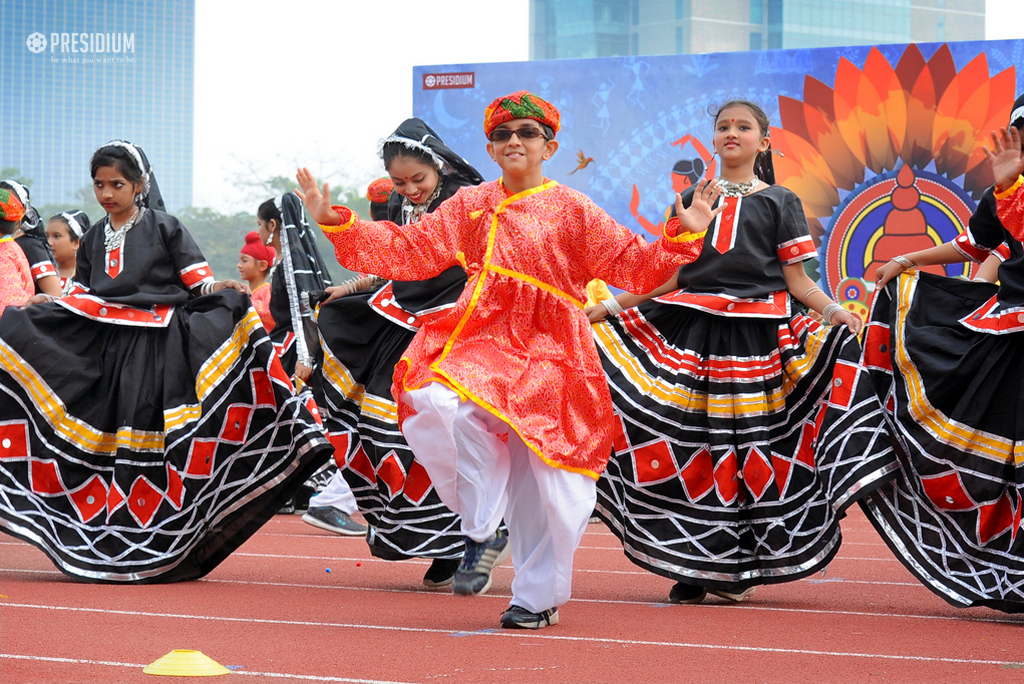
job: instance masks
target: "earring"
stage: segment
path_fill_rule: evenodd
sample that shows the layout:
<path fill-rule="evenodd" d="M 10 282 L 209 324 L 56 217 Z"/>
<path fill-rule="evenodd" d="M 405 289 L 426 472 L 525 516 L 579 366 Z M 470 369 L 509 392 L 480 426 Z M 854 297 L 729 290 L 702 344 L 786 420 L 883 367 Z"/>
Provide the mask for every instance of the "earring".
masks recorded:
<path fill-rule="evenodd" d="M 273 241 L 273 232 L 270 232 L 268 236 L 264 242 L 264 245 L 267 246 L 272 245 Z"/>

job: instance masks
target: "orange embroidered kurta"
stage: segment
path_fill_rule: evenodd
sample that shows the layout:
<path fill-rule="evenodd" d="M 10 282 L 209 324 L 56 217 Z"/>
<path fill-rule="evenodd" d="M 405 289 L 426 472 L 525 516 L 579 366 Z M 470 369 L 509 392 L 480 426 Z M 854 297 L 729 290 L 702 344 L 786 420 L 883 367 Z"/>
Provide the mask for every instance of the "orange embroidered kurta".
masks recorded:
<path fill-rule="evenodd" d="M 270 311 L 271 288 L 269 282 L 267 282 L 252 291 L 251 298 L 253 306 L 260 318 L 265 330 L 269 333 L 275 328 L 275 322 Z"/>
<path fill-rule="evenodd" d="M 28 262 L 20 247 L 16 244 L 11 236 L 2 236 L 0 240 L 0 313 L 8 305 L 20 306 L 35 293 L 33 280 Z"/>
<path fill-rule="evenodd" d="M 1017 240 L 1024 242 L 1024 176 L 1019 176 L 1014 185 L 1004 191 L 996 193 L 998 219 Z"/>
<path fill-rule="evenodd" d="M 500 180 L 463 189 L 417 223 L 401 227 L 389 222 L 363 222 L 343 206 L 334 208 L 342 215 L 343 226 L 321 226 L 344 267 L 400 280 L 425 280 L 461 263 L 470 279 L 455 307 L 447 315 L 426 320 L 396 368 L 392 391 L 401 412 L 412 410 L 402 404 L 403 393 L 437 380 L 511 425 L 527 445 L 548 464 L 597 478 L 607 463 L 612 448 L 613 418 L 611 398 L 584 310 L 587 283 L 597 277 L 628 291 L 646 292 L 666 282 L 681 264 L 692 262 L 700 253 L 704 234 L 674 236 L 678 221 L 671 221 L 664 238 L 652 244 L 616 222 L 581 193 L 552 181 L 510 197 Z"/>

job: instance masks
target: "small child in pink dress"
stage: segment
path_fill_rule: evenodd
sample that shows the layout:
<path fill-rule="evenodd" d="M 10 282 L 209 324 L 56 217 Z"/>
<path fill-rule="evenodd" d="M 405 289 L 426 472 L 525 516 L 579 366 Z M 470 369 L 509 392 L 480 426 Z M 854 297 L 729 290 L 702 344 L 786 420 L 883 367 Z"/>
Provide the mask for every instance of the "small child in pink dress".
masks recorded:
<path fill-rule="evenodd" d="M 268 281 L 268 277 L 276 259 L 276 250 L 271 246 L 263 244 L 257 231 L 251 231 L 246 236 L 246 245 L 241 249 L 240 257 L 237 267 L 242 279 L 248 282 L 251 292 L 251 301 L 262 322 L 264 327 L 268 333 L 275 327 L 275 322 L 270 312 L 271 289 Z"/>
<path fill-rule="evenodd" d="M 4 189 L 0 188 L 0 312 L 9 305 L 22 306 L 35 292 L 29 264 L 21 248 L 14 242 L 13 235 L 17 230 L 25 210 L 18 197 Z"/>

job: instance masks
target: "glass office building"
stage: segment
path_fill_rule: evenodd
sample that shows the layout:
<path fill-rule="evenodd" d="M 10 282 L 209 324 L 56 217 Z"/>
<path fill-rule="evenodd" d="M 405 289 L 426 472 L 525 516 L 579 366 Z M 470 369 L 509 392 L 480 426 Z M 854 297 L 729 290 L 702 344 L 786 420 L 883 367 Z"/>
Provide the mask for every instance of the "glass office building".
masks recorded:
<path fill-rule="evenodd" d="M 90 184 L 88 164 L 93 150 L 110 139 L 123 138 L 138 144 L 147 152 L 168 208 L 177 209 L 191 204 L 193 151 L 193 99 L 195 0 L 2 0 L 0 10 L 0 168 L 16 168 L 31 181 L 32 200 L 37 205 L 75 203 L 77 192 Z"/>
<path fill-rule="evenodd" d="M 531 0 L 531 59 L 541 59 L 719 52 L 770 49 L 786 49 L 871 44 L 984 40 L 985 0 Z"/>

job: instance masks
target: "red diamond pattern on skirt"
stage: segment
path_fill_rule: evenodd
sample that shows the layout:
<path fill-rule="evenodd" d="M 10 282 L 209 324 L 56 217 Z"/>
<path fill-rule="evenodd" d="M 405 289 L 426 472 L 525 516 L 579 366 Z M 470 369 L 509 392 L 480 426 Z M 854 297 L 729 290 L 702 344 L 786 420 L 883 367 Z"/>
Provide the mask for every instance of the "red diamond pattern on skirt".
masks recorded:
<path fill-rule="evenodd" d="M 390 497 L 395 497 L 401 492 L 405 485 L 406 479 L 406 474 L 397 456 L 396 452 L 393 450 L 388 452 L 380 463 L 377 470 L 376 477 L 388 487 Z"/>
<path fill-rule="evenodd" d="M 184 486 L 180 474 L 168 463 L 166 464 L 168 484 L 167 490 L 165 494 L 168 500 L 177 510 L 181 510 L 184 492 Z"/>
<path fill-rule="evenodd" d="M 891 330 L 888 325 L 872 322 L 866 329 L 864 337 L 863 350 L 864 363 L 867 367 L 877 369 L 892 374 L 891 357 Z"/>
<path fill-rule="evenodd" d="M 26 459 L 29 455 L 28 440 L 28 424 L 24 419 L 0 423 L 0 460 Z"/>
<path fill-rule="evenodd" d="M 613 448 L 616 453 L 624 453 L 628 451 L 630 447 L 628 439 L 625 432 L 623 419 L 616 413 L 613 422 Z"/>
<path fill-rule="evenodd" d="M 272 382 L 269 374 L 266 370 L 260 369 L 254 369 L 250 372 L 253 391 L 254 402 L 257 407 L 264 407 L 277 408 L 277 403 Z"/>
<path fill-rule="evenodd" d="M 312 396 L 309 396 L 305 402 L 306 407 L 312 415 L 317 425 L 321 428 L 323 428 L 323 421 L 319 410 Z"/>
<path fill-rule="evenodd" d="M 271 365 L 269 371 L 269 375 L 278 382 L 288 387 L 289 391 L 294 391 L 291 379 L 284 370 L 277 353 L 272 356 Z"/>
<path fill-rule="evenodd" d="M 1005 492 L 993 503 L 982 505 L 978 510 L 978 519 L 977 534 L 980 542 L 985 545 L 991 540 L 998 537 L 1014 527 L 1015 523 L 1015 512 L 1009 494 Z"/>
<path fill-rule="evenodd" d="M 634 468 L 637 475 L 637 482 L 642 485 L 659 483 L 675 477 L 678 472 L 669 446 L 666 441 L 662 439 L 641 447 L 635 448 L 632 455 Z"/>
<path fill-rule="evenodd" d="M 77 512 L 82 523 L 87 523 L 103 511 L 107 505 L 108 490 L 106 484 L 98 474 L 94 475 L 78 488 L 72 491 L 68 495 Z"/>
<path fill-rule="evenodd" d="M 712 455 L 705 446 L 699 450 L 690 460 L 680 473 L 685 492 L 690 501 L 695 502 L 702 498 L 714 488 L 714 467 Z"/>
<path fill-rule="evenodd" d="M 213 469 L 213 465 L 214 457 L 218 441 L 217 439 L 195 439 L 191 445 L 188 458 L 185 469 L 185 473 L 186 477 L 206 478 L 210 476 Z"/>
<path fill-rule="evenodd" d="M 824 404 L 819 411 L 817 423 L 804 423 L 801 429 L 800 440 L 796 455 L 796 462 L 801 464 L 811 470 L 815 470 L 815 449 L 820 422 L 823 418 L 827 408 Z"/>
<path fill-rule="evenodd" d="M 128 509 L 140 526 L 147 527 L 152 520 L 163 499 L 162 493 L 157 489 L 143 476 L 138 476 L 132 486 L 127 499 Z"/>
<path fill-rule="evenodd" d="M 921 481 L 926 494 L 931 501 L 940 509 L 957 511 L 971 509 L 977 505 L 967 492 L 958 474 L 954 470 L 939 476 L 921 477 Z"/>
<path fill-rule="evenodd" d="M 715 469 L 714 476 L 716 487 L 719 497 L 723 504 L 730 505 L 736 500 L 738 492 L 738 484 L 737 459 L 735 451 L 731 447 L 726 456 L 720 460 Z"/>
<path fill-rule="evenodd" d="M 857 365 L 841 359 L 836 361 L 833 373 L 832 386 L 829 396 L 829 402 L 835 406 L 849 408 L 850 402 L 853 396 L 860 370 Z"/>
<path fill-rule="evenodd" d="M 234 404 L 229 406 L 225 417 L 225 421 L 220 434 L 220 439 L 226 443 L 241 444 L 245 442 L 250 421 L 253 410 L 252 405 Z"/>
<path fill-rule="evenodd" d="M 376 474 L 365 451 L 360 443 L 349 462 L 348 466 L 350 470 L 359 474 L 368 482 L 372 484 L 376 484 Z"/>
<path fill-rule="evenodd" d="M 34 493 L 45 495 L 63 494 L 66 490 L 60 479 L 59 473 L 56 466 L 56 462 L 52 460 L 43 461 L 39 460 L 29 460 L 31 488 Z"/>
<path fill-rule="evenodd" d="M 327 434 L 328 440 L 334 448 L 334 459 L 336 464 L 339 469 L 344 468 L 346 462 L 348 451 L 351 441 L 351 433 L 347 432 L 331 432 Z"/>
<path fill-rule="evenodd" d="M 1014 540 L 1021 527 L 1022 509 L 1022 505 L 1024 502 L 1019 492 L 1014 492 L 1016 501 L 1016 505 L 1014 513 L 1014 521 L 1011 533 L 1011 539 Z"/>
<path fill-rule="evenodd" d="M 411 465 L 408 472 L 403 491 L 404 496 L 411 502 L 416 505 L 421 504 L 429 492 L 432 486 L 432 482 L 425 468 L 418 462 L 414 460 Z"/>
<path fill-rule="evenodd" d="M 112 483 L 108 491 L 107 504 L 107 516 L 108 522 L 110 517 L 125 501 L 125 497 L 123 493 L 116 483 Z"/>
<path fill-rule="evenodd" d="M 755 501 L 760 501 L 771 481 L 773 475 L 770 463 L 761 451 L 755 447 L 751 447 L 748 451 L 743 468 L 743 478 L 748 491 L 754 496 Z"/>

